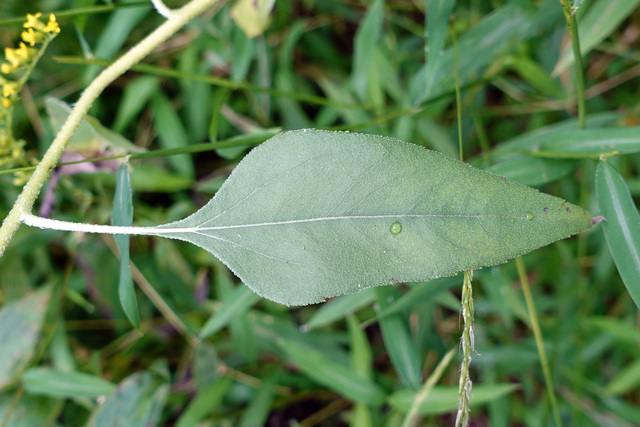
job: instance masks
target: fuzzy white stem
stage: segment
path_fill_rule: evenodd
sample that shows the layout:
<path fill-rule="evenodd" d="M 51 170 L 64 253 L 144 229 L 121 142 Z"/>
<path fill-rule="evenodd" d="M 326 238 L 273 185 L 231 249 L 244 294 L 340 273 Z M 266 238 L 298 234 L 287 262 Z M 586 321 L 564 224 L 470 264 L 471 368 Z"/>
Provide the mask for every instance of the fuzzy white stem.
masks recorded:
<path fill-rule="evenodd" d="M 152 3 L 157 12 L 164 17 L 168 19 L 171 19 L 175 14 L 173 10 L 169 8 L 164 4 L 162 0 L 151 0 Z"/>
<path fill-rule="evenodd" d="M 22 191 L 11 210 L 0 227 L 0 258 L 22 222 L 21 219 L 31 211 L 34 203 L 42 187 L 56 166 L 68 142 L 93 103 L 107 86 L 174 34 L 192 19 L 219 0 L 191 0 L 188 4 L 172 12 L 172 18 L 166 21 L 96 77 L 79 98 L 74 108 Z"/>

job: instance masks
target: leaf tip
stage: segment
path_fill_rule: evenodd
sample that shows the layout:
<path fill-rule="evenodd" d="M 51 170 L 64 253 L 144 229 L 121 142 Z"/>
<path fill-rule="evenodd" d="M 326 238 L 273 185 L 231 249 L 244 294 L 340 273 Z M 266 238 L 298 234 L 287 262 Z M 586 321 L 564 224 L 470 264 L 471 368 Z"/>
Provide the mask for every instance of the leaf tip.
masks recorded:
<path fill-rule="evenodd" d="M 605 221 L 606 223 L 607 219 L 603 216 L 597 216 L 593 218 L 592 219 L 592 225 L 594 226 L 598 224 L 603 221 Z"/>

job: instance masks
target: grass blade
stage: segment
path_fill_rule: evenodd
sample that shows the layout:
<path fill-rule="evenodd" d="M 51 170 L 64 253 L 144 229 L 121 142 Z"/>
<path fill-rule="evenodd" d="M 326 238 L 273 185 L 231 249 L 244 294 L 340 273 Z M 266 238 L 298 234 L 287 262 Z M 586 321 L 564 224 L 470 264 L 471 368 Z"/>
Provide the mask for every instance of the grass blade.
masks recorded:
<path fill-rule="evenodd" d="M 347 398 L 357 402 L 379 405 L 385 401 L 386 393 L 373 381 L 357 374 L 352 370 L 327 358 L 322 354 L 302 344 L 292 341 L 281 340 L 280 345 L 290 360 L 300 367 L 308 377 L 336 391 Z"/>
<path fill-rule="evenodd" d="M 129 235 L 118 234 L 113 236 L 117 244 L 120 254 L 120 269 L 118 289 L 119 296 L 122 307 L 127 317 L 135 328 L 140 330 L 140 321 L 138 309 L 138 305 L 130 268 L 129 239 Z M 119 167 L 116 178 L 116 190 L 113 205 L 113 213 L 112 224 L 120 226 L 131 226 L 133 217 L 133 208 L 131 184 L 127 162 L 123 162 Z"/>
<path fill-rule="evenodd" d="M 80 372 L 64 372 L 46 368 L 34 368 L 25 373 L 23 379 L 26 391 L 33 394 L 45 395 L 59 397 L 95 397 L 109 395 L 115 390 L 116 386 L 112 383 L 96 376 Z"/>
<path fill-rule="evenodd" d="M 636 306 L 640 308 L 640 217 L 624 180 L 620 174 L 605 160 L 601 160 L 597 168 L 596 177 L 596 188 L 598 204 L 600 208 L 600 212 L 606 219 L 602 226 L 608 246 L 623 281 Z"/>
<path fill-rule="evenodd" d="M 403 314 L 393 314 L 383 318 L 379 321 L 385 346 L 392 363 L 396 370 L 403 384 L 415 390 L 419 389 L 421 382 L 421 374 L 418 354 L 409 332 L 408 325 Z M 384 287 L 376 289 L 378 301 L 378 305 L 381 311 L 385 309 L 396 299 L 397 291 L 394 287 Z"/>

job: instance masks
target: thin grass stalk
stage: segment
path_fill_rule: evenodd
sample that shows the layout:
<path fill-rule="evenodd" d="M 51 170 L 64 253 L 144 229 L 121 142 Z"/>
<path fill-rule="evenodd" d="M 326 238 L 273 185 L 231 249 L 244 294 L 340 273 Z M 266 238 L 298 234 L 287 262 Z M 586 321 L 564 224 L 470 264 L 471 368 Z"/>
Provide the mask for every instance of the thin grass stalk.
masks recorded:
<path fill-rule="evenodd" d="M 582 130 L 586 125 L 586 110 L 585 93 L 584 72 L 583 59 L 581 55 L 580 45 L 578 31 L 577 21 L 575 15 L 576 9 L 573 8 L 570 0 L 560 0 L 561 4 L 570 33 L 574 58 L 574 59 L 577 99 L 577 104 L 579 121 L 579 125 Z"/>
<path fill-rule="evenodd" d="M 559 411 L 552 378 L 541 332 L 532 296 L 531 291 L 523 261 L 521 257 L 517 257 L 516 260 L 517 269 L 522 286 L 530 319 L 531 327 L 534 335 L 542 369 L 545 380 L 545 384 L 553 416 L 556 426 L 562 426 L 560 419 Z"/>
<path fill-rule="evenodd" d="M 454 348 L 447 352 L 438 364 L 421 389 L 416 395 L 409 411 L 405 417 L 403 422 L 402 427 L 412 427 L 417 425 L 420 419 L 419 416 L 418 411 L 423 402 L 426 400 L 432 389 L 438 382 L 451 361 L 456 352 L 457 348 Z"/>
<path fill-rule="evenodd" d="M 470 378 L 470 366 L 472 354 L 475 350 L 474 339 L 474 312 L 472 292 L 472 271 L 465 271 L 462 292 L 462 306 L 463 332 L 461 338 L 461 344 L 463 352 L 463 359 L 461 365 L 459 383 L 458 409 L 456 417 L 455 427 L 465 427 L 468 425 L 470 416 L 470 400 L 472 388 L 472 382 Z"/>

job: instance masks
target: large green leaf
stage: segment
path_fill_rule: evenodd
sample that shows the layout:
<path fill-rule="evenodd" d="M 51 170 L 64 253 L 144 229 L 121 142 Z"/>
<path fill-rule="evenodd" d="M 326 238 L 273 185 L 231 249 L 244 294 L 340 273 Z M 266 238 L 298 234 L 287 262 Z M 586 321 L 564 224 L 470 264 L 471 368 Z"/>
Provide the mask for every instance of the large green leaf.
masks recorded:
<path fill-rule="evenodd" d="M 262 296 L 289 305 L 317 303 L 331 296 L 354 292 L 367 287 L 453 275 L 460 271 L 498 264 L 542 246 L 590 228 L 592 220 L 586 211 L 563 200 L 474 168 L 435 152 L 391 138 L 354 133 L 302 130 L 280 134 L 266 142 L 246 156 L 213 199 L 200 210 L 186 219 L 154 228 L 149 233 L 188 241 L 202 247 L 222 260 L 247 285 Z"/>

